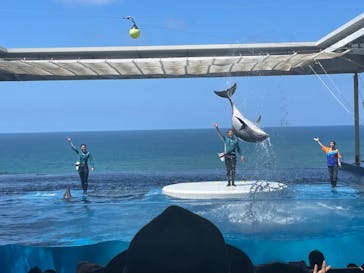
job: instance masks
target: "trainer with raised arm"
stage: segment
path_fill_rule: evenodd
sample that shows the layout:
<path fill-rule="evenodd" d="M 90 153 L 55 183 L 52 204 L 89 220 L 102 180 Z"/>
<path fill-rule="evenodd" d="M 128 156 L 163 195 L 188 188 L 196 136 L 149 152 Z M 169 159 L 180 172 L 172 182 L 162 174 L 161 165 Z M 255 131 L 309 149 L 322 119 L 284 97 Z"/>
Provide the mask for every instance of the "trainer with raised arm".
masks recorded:
<path fill-rule="evenodd" d="M 341 169 L 341 155 L 339 151 L 336 147 L 336 144 L 334 140 L 331 140 L 329 144 L 330 147 L 323 145 L 318 137 L 314 138 L 314 140 L 321 146 L 322 150 L 326 153 L 327 159 L 327 164 L 330 177 L 330 179 L 332 187 L 336 187 L 337 183 L 338 171 L 339 166 Z"/>
<path fill-rule="evenodd" d="M 90 152 L 87 151 L 86 144 L 81 144 L 80 146 L 80 150 L 77 149 L 72 142 L 71 138 L 67 137 L 67 141 L 72 149 L 73 150 L 79 155 L 79 161 L 78 172 L 81 180 L 83 192 L 86 194 L 87 192 L 89 171 L 88 162 L 90 159 L 91 166 L 91 170 L 94 171 L 94 165 L 93 158 Z"/>
<path fill-rule="evenodd" d="M 215 123 L 214 126 L 216 128 L 219 138 L 223 141 L 224 145 L 224 159 L 226 168 L 227 176 L 228 183 L 227 186 L 235 186 L 236 160 L 237 154 L 239 154 L 241 162 L 244 158 L 241 154 L 241 152 L 238 138 L 235 137 L 232 129 L 227 130 L 227 136 L 224 136 L 221 132 L 219 128 L 217 123 Z"/>

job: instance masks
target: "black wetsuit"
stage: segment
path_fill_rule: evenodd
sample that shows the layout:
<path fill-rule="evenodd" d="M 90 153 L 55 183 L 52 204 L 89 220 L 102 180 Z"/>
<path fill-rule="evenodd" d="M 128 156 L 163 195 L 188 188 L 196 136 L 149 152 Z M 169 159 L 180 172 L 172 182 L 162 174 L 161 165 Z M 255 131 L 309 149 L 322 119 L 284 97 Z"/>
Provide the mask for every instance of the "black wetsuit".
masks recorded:
<path fill-rule="evenodd" d="M 235 181 L 236 165 L 236 154 L 234 153 L 228 153 L 230 154 L 225 154 L 225 159 L 224 157 L 226 169 L 227 175 L 228 185 L 235 185 Z"/>
<path fill-rule="evenodd" d="M 72 145 L 71 144 L 71 148 L 80 156 L 79 161 L 78 172 L 81 180 L 82 188 L 84 192 L 87 192 L 88 184 L 89 169 L 88 164 L 88 163 L 89 158 L 93 167 L 93 160 L 92 155 L 88 152 L 86 150 L 85 154 L 84 152 L 80 151 Z"/>
<path fill-rule="evenodd" d="M 82 164 L 81 162 L 78 169 L 78 172 L 81 180 L 83 191 L 86 192 L 88 187 L 88 181 L 89 171 L 88 164 L 86 163 Z"/>

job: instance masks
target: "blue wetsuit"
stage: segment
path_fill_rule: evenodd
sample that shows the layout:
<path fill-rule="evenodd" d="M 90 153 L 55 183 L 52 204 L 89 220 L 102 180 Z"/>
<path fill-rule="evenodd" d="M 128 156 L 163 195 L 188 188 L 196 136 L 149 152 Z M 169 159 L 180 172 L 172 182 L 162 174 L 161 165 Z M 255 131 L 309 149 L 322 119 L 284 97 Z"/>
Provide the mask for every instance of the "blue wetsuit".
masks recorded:
<path fill-rule="evenodd" d="M 70 142 L 71 147 L 79 156 L 79 161 L 78 172 L 81 180 L 82 186 L 84 192 L 87 192 L 88 184 L 89 169 L 88 164 L 88 160 L 90 160 L 93 169 L 94 166 L 93 161 L 93 159 L 91 153 L 87 151 L 85 153 L 81 151 L 80 151 L 71 143 Z"/>
<path fill-rule="evenodd" d="M 228 186 L 233 185 L 235 186 L 236 163 L 236 159 L 237 153 L 241 156 L 241 149 L 240 151 L 239 141 L 235 136 L 229 137 L 224 136 L 221 132 L 217 126 L 216 128 L 217 132 L 220 138 L 224 143 L 224 158 L 226 169 L 227 174 Z"/>

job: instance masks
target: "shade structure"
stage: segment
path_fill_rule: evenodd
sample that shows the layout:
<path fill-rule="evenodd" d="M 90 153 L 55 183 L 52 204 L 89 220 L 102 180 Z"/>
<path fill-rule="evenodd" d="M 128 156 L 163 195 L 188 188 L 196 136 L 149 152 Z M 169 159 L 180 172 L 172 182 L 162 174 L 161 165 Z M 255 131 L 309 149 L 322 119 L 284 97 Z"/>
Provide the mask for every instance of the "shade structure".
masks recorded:
<path fill-rule="evenodd" d="M 243 44 L 197 45 L 163 46 L 113 47 L 46 48 L 17 48 L 9 49 L 0 47 L 0 81 L 62 80 L 113 79 L 177 78 L 244 76 L 295 75 L 307 75 L 315 73 L 327 73 L 331 74 L 346 73 L 360 73 L 364 71 L 364 13 L 315 42 L 273 43 Z"/>

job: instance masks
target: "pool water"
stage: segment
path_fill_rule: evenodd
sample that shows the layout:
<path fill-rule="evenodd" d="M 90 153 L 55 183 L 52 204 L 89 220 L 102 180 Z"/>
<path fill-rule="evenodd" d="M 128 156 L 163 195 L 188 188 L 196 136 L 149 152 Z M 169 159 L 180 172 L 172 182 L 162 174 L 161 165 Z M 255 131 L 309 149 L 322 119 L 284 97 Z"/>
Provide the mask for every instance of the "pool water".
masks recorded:
<path fill-rule="evenodd" d="M 2 192 L 0 203 L 0 244 L 2 264 L 8 264 L 8 272 L 18 272 L 35 263 L 52 268 L 57 267 L 57 272 L 69 272 L 75 268 L 77 261 L 86 259 L 103 264 L 107 263 L 112 257 L 126 248 L 136 232 L 144 225 L 170 205 L 178 205 L 188 209 L 212 221 L 222 232 L 227 242 L 240 248 L 249 255 L 255 264 L 259 264 L 274 261 L 290 261 L 307 260 L 308 253 L 314 249 L 319 249 L 324 253 L 329 264 L 338 267 L 343 267 L 350 262 L 363 264 L 364 242 L 363 188 L 360 179 L 342 172 L 339 186 L 334 190 L 325 180 L 326 170 L 308 169 L 296 170 L 293 175 L 289 175 L 293 170 L 278 171 L 274 174 L 275 180 L 287 183 L 287 189 L 278 192 L 264 193 L 251 193 L 239 199 L 193 200 L 172 198 L 162 194 L 162 187 L 168 184 L 180 182 L 215 180 L 217 175 L 210 172 L 162 173 L 120 173 L 94 174 L 90 180 L 91 188 L 87 196 L 83 195 L 75 175 L 9 175 L 0 177 Z M 63 201 L 63 192 L 68 184 L 71 184 L 72 199 Z M 254 178 L 254 172 L 250 173 L 246 171 L 244 174 Z M 15 257 L 23 257 L 23 262 L 19 263 Z M 105 255 L 96 255 L 101 252 Z M 58 262 L 67 259 L 64 263 Z M 13 267 L 17 263 L 18 268 Z"/>

